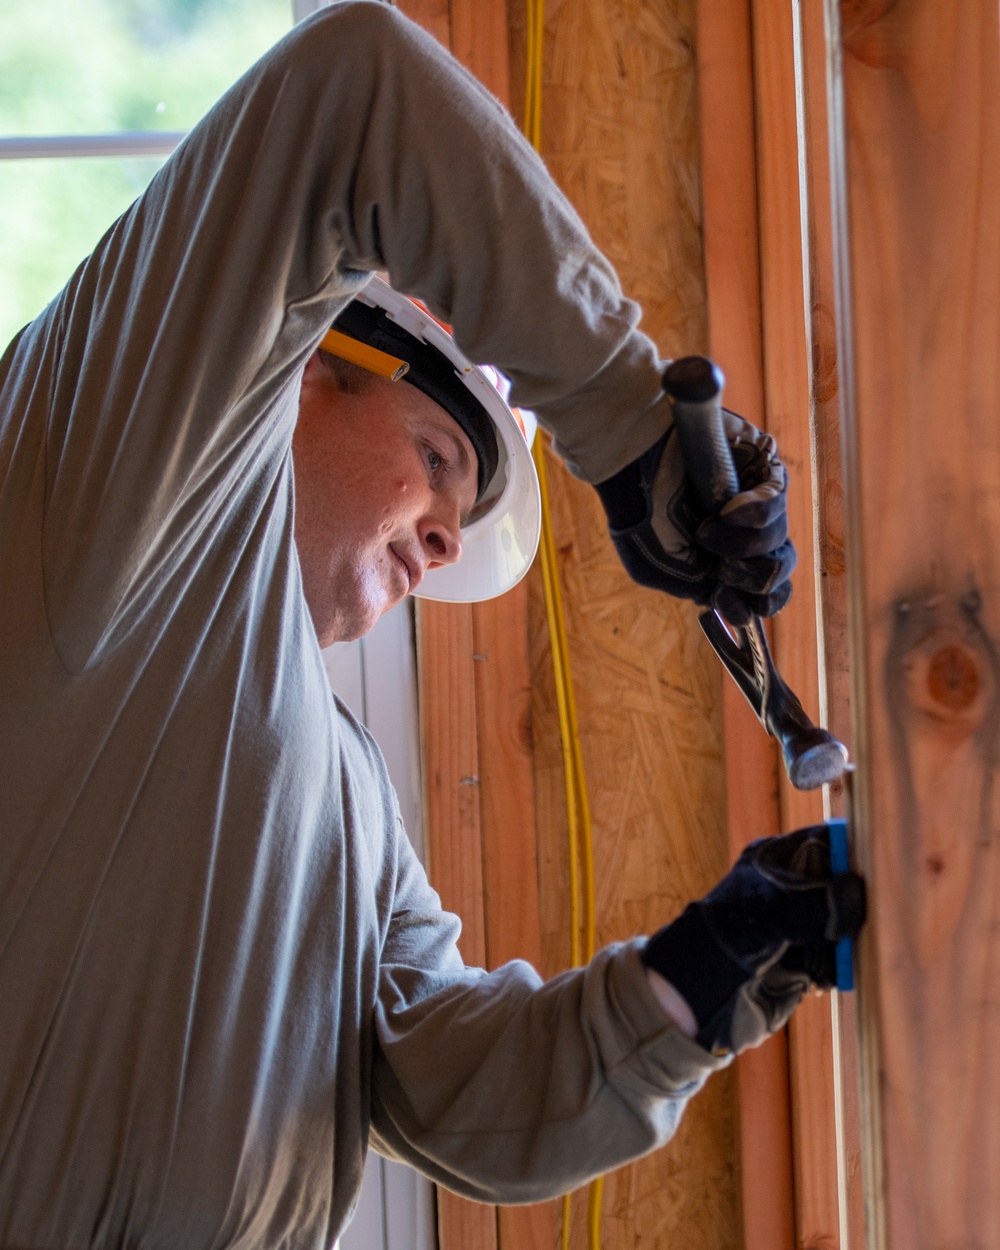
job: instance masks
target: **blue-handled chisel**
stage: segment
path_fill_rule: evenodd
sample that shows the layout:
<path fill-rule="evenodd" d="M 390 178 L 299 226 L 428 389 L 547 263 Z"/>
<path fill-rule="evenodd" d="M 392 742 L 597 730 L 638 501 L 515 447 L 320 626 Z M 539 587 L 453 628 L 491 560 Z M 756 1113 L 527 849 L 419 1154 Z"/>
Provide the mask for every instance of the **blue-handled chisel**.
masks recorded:
<path fill-rule="evenodd" d="M 850 870 L 847 822 L 844 818 L 832 818 L 826 822 L 829 833 L 831 864 L 831 870 L 834 876 L 845 874 Z M 836 988 L 842 992 L 852 991 L 854 987 L 853 954 L 853 940 L 846 936 L 837 941 L 835 954 L 836 964 Z"/>

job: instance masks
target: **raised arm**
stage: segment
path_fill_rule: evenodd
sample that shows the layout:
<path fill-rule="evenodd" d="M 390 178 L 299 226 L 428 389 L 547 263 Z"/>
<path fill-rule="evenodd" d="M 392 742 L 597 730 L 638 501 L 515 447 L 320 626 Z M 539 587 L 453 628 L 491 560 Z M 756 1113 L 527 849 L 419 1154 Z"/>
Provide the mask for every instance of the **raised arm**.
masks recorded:
<path fill-rule="evenodd" d="M 262 455 L 273 480 L 290 435 L 301 367 L 336 313 L 374 268 L 386 268 L 396 286 L 422 296 L 451 321 L 466 352 L 509 371 L 517 398 L 559 429 L 562 448 L 585 475 L 597 476 L 624 463 L 657 436 L 664 424 L 654 346 L 632 329 L 639 311 L 622 297 L 614 274 L 501 107 L 426 34 L 384 4 L 360 1 L 334 5 L 301 25 L 240 80 L 189 136 L 132 208 L 115 224 L 59 296 L 7 353 L 0 376 L 4 409 L 45 432 L 47 487 L 44 543 L 46 594 L 55 637 L 68 667 L 80 670 L 141 609 L 144 587 L 163 583 L 199 550 L 234 478 L 260 471 Z"/>

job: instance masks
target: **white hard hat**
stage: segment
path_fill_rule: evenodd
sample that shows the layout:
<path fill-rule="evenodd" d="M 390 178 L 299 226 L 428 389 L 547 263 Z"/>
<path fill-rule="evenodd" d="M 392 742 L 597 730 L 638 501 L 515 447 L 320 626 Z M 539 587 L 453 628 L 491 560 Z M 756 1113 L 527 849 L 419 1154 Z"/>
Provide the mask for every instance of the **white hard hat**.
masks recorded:
<path fill-rule="evenodd" d="M 475 448 L 479 464 L 479 485 L 476 504 L 462 532 L 463 554 L 459 562 L 429 571 L 414 594 L 428 599 L 456 602 L 475 602 L 500 595 L 520 581 L 530 567 L 538 545 L 541 523 L 540 491 L 530 448 L 537 424 L 533 414 L 508 406 L 509 382 L 491 366 L 477 367 L 461 353 L 448 330 L 414 301 L 398 293 L 383 280 L 374 276 L 334 322 L 334 331 L 320 345 L 340 356 L 344 335 L 377 350 L 372 355 L 397 358 L 402 381 L 410 382 L 443 406 L 461 426 Z M 356 361 L 368 367 L 367 361 L 356 356 Z"/>

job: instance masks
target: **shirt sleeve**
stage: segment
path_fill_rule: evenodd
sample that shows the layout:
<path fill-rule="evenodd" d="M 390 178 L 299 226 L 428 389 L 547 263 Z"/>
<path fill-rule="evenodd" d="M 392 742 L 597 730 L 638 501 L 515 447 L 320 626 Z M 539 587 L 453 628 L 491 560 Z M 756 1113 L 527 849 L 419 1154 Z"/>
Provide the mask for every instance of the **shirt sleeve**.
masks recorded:
<path fill-rule="evenodd" d="M 372 1143 L 383 1153 L 404 1160 L 447 1187 L 478 1201 L 534 1202 L 565 1192 L 664 1143 L 674 1132 L 687 1101 L 728 1059 L 713 1057 L 679 1031 L 655 1000 L 639 958 L 640 940 L 604 949 L 587 966 L 543 982 L 528 964 L 515 961 L 491 972 L 464 967 L 455 944 L 460 926 L 456 917 L 442 911 L 401 832 L 395 906 L 381 958 L 372 1097 Z"/>
<path fill-rule="evenodd" d="M 43 545 L 47 607 L 64 662 L 81 669 L 152 589 L 165 584 L 185 559 L 196 559 L 236 488 L 267 490 L 293 429 L 301 367 L 338 311 L 377 268 L 452 323 L 458 342 L 474 360 L 496 364 L 512 378 L 514 401 L 537 411 L 573 471 L 594 482 L 611 474 L 652 443 L 667 423 L 655 346 L 636 329 L 639 308 L 623 297 L 615 274 L 500 105 L 427 34 L 385 4 L 360 0 L 333 5 L 302 24 L 239 81 L 189 136 L 0 366 L 4 405 L 26 407 L 46 428 L 46 504 Z"/>

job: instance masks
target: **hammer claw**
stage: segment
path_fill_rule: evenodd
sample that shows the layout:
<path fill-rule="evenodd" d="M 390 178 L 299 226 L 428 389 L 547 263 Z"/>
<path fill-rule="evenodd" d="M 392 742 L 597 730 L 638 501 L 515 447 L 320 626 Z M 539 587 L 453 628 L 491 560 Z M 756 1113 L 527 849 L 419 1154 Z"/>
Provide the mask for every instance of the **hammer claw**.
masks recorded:
<path fill-rule="evenodd" d="M 804 711 L 798 699 L 785 683 L 775 667 L 760 618 L 754 616 L 745 626 L 730 626 L 715 610 L 708 610 L 698 617 L 703 631 L 769 734 L 778 740 L 787 774 L 793 786 L 801 790 L 815 789 L 840 777 L 849 767 L 846 747 L 825 730 L 813 724 Z"/>

